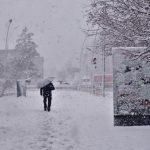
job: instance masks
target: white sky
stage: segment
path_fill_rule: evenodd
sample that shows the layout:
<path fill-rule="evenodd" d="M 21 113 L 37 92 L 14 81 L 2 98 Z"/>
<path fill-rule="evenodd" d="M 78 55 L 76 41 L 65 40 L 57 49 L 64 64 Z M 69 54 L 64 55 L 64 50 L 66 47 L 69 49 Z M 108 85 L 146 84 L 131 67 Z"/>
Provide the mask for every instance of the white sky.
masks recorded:
<path fill-rule="evenodd" d="M 10 28 L 8 46 L 9 44 L 9 48 L 14 48 L 18 36 L 26 25 L 31 33 L 32 32 L 35 34 L 34 39 L 39 46 L 38 51 L 45 59 L 45 75 L 50 75 L 52 68 L 60 69 L 68 60 L 73 59 L 77 62 L 77 58 L 79 58 L 81 48 L 85 35 L 82 33 L 81 28 L 86 28 L 86 23 L 83 12 L 84 12 L 84 8 L 88 0 L 0 0 L 0 49 L 3 49 L 5 45 L 5 40 L 8 23 L 8 20 L 12 17 L 13 21 Z"/>

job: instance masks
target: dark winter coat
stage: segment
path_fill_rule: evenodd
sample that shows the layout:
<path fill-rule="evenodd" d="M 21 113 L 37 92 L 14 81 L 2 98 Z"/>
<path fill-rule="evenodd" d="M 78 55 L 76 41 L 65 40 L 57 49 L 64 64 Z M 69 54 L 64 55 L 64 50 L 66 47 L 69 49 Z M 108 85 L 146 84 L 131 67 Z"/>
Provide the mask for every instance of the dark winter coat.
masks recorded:
<path fill-rule="evenodd" d="M 55 90 L 55 88 L 52 82 L 49 83 L 49 84 L 45 86 L 40 89 L 40 95 L 42 95 L 44 97 L 51 97 L 52 96 L 51 91 L 54 90 Z"/>

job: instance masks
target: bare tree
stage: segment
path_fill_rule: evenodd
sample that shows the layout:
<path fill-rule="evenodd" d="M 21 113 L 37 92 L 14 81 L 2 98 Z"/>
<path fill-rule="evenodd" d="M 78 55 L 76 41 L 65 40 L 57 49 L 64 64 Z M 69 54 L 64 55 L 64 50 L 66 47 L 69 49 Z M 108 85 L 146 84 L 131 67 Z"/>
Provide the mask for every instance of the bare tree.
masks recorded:
<path fill-rule="evenodd" d="M 150 42 L 150 1 L 148 0 L 99 0 L 95 0 L 91 3 L 90 7 L 87 11 L 88 17 L 87 22 L 91 24 L 95 27 L 99 27 L 98 28 L 100 32 L 97 33 L 101 33 L 101 31 L 105 29 L 105 33 L 106 31 L 108 39 L 111 39 L 109 43 L 113 46 L 145 46 L 147 47 L 144 52 L 134 55 L 134 57 L 139 58 L 145 59 L 149 62 L 150 52 L 150 48 L 149 50 Z M 93 30 L 91 34 L 94 34 Z"/>

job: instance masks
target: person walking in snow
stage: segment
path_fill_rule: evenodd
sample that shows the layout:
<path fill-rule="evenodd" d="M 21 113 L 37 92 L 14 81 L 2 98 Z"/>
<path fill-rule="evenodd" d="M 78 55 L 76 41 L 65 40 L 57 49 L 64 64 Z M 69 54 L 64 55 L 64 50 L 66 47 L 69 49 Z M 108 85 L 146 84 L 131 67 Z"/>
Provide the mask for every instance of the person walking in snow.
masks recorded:
<path fill-rule="evenodd" d="M 55 90 L 55 88 L 52 82 L 51 82 L 46 85 L 40 88 L 40 95 L 43 96 L 44 110 L 45 111 L 50 111 L 52 98 L 52 90 Z M 48 101 L 48 106 L 47 103 L 47 99 Z"/>

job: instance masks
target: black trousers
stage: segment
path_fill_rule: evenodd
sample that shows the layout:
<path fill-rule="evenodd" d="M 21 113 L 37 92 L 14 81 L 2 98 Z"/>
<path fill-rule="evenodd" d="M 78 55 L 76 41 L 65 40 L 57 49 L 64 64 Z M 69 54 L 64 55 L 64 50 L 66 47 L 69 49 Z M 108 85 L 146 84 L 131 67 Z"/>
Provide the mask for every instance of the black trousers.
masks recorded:
<path fill-rule="evenodd" d="M 44 106 L 44 110 L 50 110 L 51 106 L 51 102 L 52 98 L 50 97 L 51 96 L 47 97 L 46 96 L 42 98 L 45 98 L 43 100 Z M 47 99 L 48 101 L 48 106 L 47 103 Z"/>

